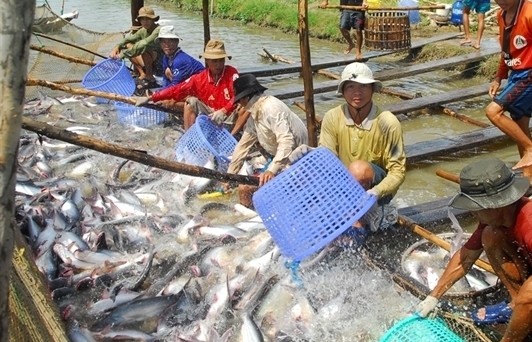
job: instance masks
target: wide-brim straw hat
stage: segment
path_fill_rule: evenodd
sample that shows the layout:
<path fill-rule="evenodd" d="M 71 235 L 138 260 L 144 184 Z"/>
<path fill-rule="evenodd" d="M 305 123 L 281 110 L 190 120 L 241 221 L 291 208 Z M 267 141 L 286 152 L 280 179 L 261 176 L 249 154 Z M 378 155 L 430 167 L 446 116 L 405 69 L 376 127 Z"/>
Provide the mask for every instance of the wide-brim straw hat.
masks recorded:
<path fill-rule="evenodd" d="M 503 162 L 497 158 L 493 158 L 473 163 L 463 168 L 460 174 L 460 191 L 451 201 L 449 205 L 455 208 L 472 211 L 487 209 L 501 208 L 516 202 L 526 193 L 530 185 L 530 179 L 527 177 L 519 177 Z"/>
<path fill-rule="evenodd" d="M 159 16 L 155 15 L 154 10 L 150 7 L 146 6 L 139 9 L 139 13 L 136 19 L 136 21 L 140 22 L 140 18 L 145 17 L 149 18 L 155 21 L 155 22 L 159 20 L 160 18 Z"/>
<path fill-rule="evenodd" d="M 175 33 L 174 32 L 174 27 L 172 26 L 162 26 L 160 29 L 158 36 L 155 40 L 156 43 L 158 43 L 160 38 L 171 39 L 181 40 L 181 38 Z"/>
<path fill-rule="evenodd" d="M 373 74 L 370 68 L 364 63 L 355 62 L 346 66 L 343 71 L 341 75 L 341 80 L 338 86 L 337 90 L 337 94 L 343 94 L 343 87 L 346 82 L 350 81 L 362 84 L 373 84 L 373 88 L 374 92 L 378 92 L 382 89 L 382 84 L 380 81 L 373 79 Z"/>
<path fill-rule="evenodd" d="M 255 77 L 254 75 L 250 74 L 245 74 L 236 79 L 233 83 L 234 91 L 235 95 L 233 103 L 237 103 L 241 99 L 251 94 L 258 92 L 263 92 L 268 89 L 261 85 Z"/>
<path fill-rule="evenodd" d="M 232 57 L 226 53 L 225 49 L 224 44 L 221 40 L 211 39 L 206 45 L 203 53 L 199 55 L 200 58 L 211 59 L 217 59 L 226 58 L 231 59 Z"/>

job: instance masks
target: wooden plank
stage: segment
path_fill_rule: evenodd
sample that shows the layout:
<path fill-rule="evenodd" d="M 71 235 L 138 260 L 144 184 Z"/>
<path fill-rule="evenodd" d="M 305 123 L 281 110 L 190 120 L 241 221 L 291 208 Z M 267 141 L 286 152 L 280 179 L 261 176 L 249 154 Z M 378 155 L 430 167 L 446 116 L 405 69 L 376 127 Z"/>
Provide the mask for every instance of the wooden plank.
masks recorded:
<path fill-rule="evenodd" d="M 443 68 L 447 68 L 471 62 L 479 61 L 484 59 L 488 56 L 498 53 L 498 50 L 490 49 L 483 52 L 475 52 L 468 54 L 420 64 L 415 65 L 408 67 L 375 72 L 374 75 L 375 79 L 382 81 L 386 81 L 419 74 L 436 70 Z M 303 96 L 303 87 L 299 85 L 282 88 L 267 93 L 270 94 L 280 99 L 288 99 Z M 314 85 L 314 94 L 329 92 L 337 89 L 339 81 L 335 80 L 318 83 Z M 486 88 L 486 94 L 488 88 Z"/>
<path fill-rule="evenodd" d="M 383 107 L 395 114 L 405 114 L 412 111 L 423 109 L 428 107 L 442 105 L 448 103 L 455 102 L 483 95 L 487 95 L 490 84 L 486 83 L 481 85 L 465 88 L 434 95 L 407 100 L 393 104 L 384 106 Z"/>
<path fill-rule="evenodd" d="M 493 126 L 461 134 L 455 136 L 445 137 L 423 142 L 419 142 L 411 145 L 405 146 L 405 150 L 407 157 L 408 164 L 444 155 L 449 153 L 467 149 L 495 142 L 501 139 L 510 139 L 497 127 Z"/>
<path fill-rule="evenodd" d="M 240 74 L 245 74 L 250 73 L 257 77 L 261 77 L 292 73 L 297 73 L 301 72 L 301 62 L 297 62 L 297 64 L 288 66 L 282 65 L 260 67 L 238 68 Z M 428 44 L 455 38 L 463 34 L 458 32 L 456 33 L 449 33 L 431 37 L 425 40 L 413 42 L 410 49 L 416 49 Z M 321 63 L 313 63 L 311 67 L 313 71 L 318 71 L 316 70 L 346 65 L 356 61 L 354 58 L 344 58 L 344 59 Z M 373 51 L 366 53 L 363 59 L 358 61 L 366 62 L 369 59 L 388 55 L 399 52 L 392 50 L 388 50 L 384 51 Z"/>
<path fill-rule="evenodd" d="M 480 61 L 484 60 L 485 58 L 501 52 L 499 48 L 494 48 L 492 49 L 485 49 L 467 54 L 439 60 L 432 61 L 427 63 L 416 64 L 411 66 L 397 68 L 386 70 L 379 72 L 375 72 L 375 78 L 381 81 L 385 81 L 394 79 L 407 77 L 437 70 L 444 68 L 449 68 L 458 65 Z"/>

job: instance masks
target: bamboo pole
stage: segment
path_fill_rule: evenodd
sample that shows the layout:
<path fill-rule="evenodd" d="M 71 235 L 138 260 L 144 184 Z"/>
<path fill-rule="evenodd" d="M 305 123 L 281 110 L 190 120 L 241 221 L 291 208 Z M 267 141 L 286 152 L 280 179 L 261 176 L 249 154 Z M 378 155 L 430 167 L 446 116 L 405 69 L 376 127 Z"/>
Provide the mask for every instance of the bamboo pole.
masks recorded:
<path fill-rule="evenodd" d="M 68 93 L 76 95 L 94 96 L 107 99 L 126 103 L 134 105 L 137 101 L 133 98 L 111 93 L 96 91 L 80 88 L 74 88 L 63 85 L 56 83 L 43 80 L 29 78 L 27 81 L 27 86 L 41 86 L 49 88 L 55 90 L 59 90 Z M 172 109 L 152 104 L 146 104 L 141 106 L 144 107 L 165 112 L 173 115 L 175 118 L 178 124 L 183 124 L 182 112 Z"/>
<path fill-rule="evenodd" d="M 302 70 L 302 74 L 304 82 L 304 93 L 307 123 L 309 145 L 315 147 L 317 146 L 317 134 L 315 122 L 315 114 L 313 90 L 313 80 L 311 59 L 309 41 L 308 18 L 308 0 L 299 0 L 298 15 L 298 32 L 300 45 L 300 49 Z"/>
<path fill-rule="evenodd" d="M 416 224 L 412 222 L 407 218 L 399 216 L 398 220 L 398 224 L 408 228 L 416 234 L 433 243 L 437 246 L 444 249 L 449 252 L 451 248 L 449 242 L 441 238 L 435 234 Z M 491 273 L 496 274 L 495 272 L 489 263 L 481 259 L 477 259 L 475 262 L 475 265 L 486 271 Z"/>
<path fill-rule="evenodd" d="M 60 58 L 67 60 L 74 63 L 82 64 L 86 65 L 93 66 L 97 64 L 96 62 L 85 59 L 64 54 L 46 48 L 33 45 L 30 45 L 30 49 L 44 53 Z"/>
<path fill-rule="evenodd" d="M 78 134 L 65 130 L 60 129 L 56 127 L 24 117 L 22 120 L 22 128 L 29 130 L 41 135 L 56 139 L 107 154 L 138 162 L 142 164 L 173 172 L 194 176 L 212 179 L 224 182 L 234 182 L 242 184 L 255 185 L 259 185 L 259 180 L 257 177 L 223 173 L 198 166 L 189 165 L 168 160 L 158 157 L 153 156 L 141 151 L 124 148 L 118 145 L 110 143 L 94 138 Z"/>
<path fill-rule="evenodd" d="M 138 26 L 141 24 L 140 23 L 136 21 L 136 19 L 139 13 L 140 8 L 144 7 L 144 1 L 142 0 L 131 0 L 131 26 L 134 27 Z"/>
<path fill-rule="evenodd" d="M 107 57 L 96 52 L 87 49 L 78 45 L 68 42 L 59 39 L 54 37 L 35 32 L 33 32 L 34 35 L 57 42 L 61 43 L 68 46 L 73 47 L 75 48 L 105 59 L 109 57 Z"/>
<path fill-rule="evenodd" d="M 203 0 L 202 4 L 203 4 L 202 8 L 204 35 L 204 45 L 205 47 L 210 39 L 210 29 L 209 8 L 209 0 Z M 213 2 L 213 6 L 214 8 L 214 4 Z"/>
<path fill-rule="evenodd" d="M 8 0 L 0 2 L 0 16 L 2 20 L 0 59 L 0 131 L 0 184 L 0 323 L 0 342 L 9 342 L 9 324 L 11 315 L 9 309 L 10 279 L 14 246 L 14 230 L 18 228 L 15 222 L 15 189 L 17 169 L 17 156 L 23 109 L 25 82 L 28 61 L 30 36 L 35 12 L 35 1 L 27 0 Z"/>
<path fill-rule="evenodd" d="M 456 175 L 446 171 L 439 169 L 435 171 L 438 176 L 445 179 L 456 183 L 459 184 L 460 180 L 459 176 Z"/>
<path fill-rule="evenodd" d="M 267 57 L 268 58 L 273 62 L 277 62 L 277 59 L 267 51 L 267 49 L 263 47 L 263 50 Z"/>
<path fill-rule="evenodd" d="M 439 9 L 445 9 L 445 5 L 440 5 L 418 6 L 414 6 L 392 7 L 367 7 L 359 6 L 337 5 L 328 5 L 324 6 L 320 6 L 320 8 L 325 9 L 342 9 L 362 11 L 399 11 L 416 10 Z"/>

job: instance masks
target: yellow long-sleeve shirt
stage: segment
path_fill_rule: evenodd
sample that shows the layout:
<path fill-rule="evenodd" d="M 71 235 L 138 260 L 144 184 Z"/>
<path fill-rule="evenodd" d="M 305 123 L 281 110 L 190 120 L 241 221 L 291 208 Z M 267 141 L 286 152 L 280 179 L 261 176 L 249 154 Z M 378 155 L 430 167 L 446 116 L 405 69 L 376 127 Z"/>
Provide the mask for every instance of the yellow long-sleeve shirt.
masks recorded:
<path fill-rule="evenodd" d="M 347 168 L 352 161 L 363 160 L 376 164 L 387 172 L 387 176 L 377 185 L 372 189 L 378 194 L 379 198 L 390 194 L 395 195 L 405 178 L 406 166 L 406 157 L 401 124 L 395 116 L 390 111 L 382 111 L 374 104 L 367 118 L 359 125 L 355 124 L 348 111 L 347 104 L 343 104 L 327 112 L 322 122 L 319 144 L 328 148 L 335 153 Z"/>

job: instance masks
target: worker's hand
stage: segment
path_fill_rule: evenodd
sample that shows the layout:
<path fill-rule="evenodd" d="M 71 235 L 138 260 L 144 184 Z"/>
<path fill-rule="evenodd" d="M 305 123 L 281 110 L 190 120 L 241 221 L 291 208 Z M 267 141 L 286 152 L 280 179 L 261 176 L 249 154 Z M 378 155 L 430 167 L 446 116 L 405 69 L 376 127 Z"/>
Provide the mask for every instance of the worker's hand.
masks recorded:
<path fill-rule="evenodd" d="M 436 297 L 429 295 L 422 302 L 418 304 L 416 312 L 420 317 L 427 317 L 427 316 L 437 305 L 439 301 Z"/>
<path fill-rule="evenodd" d="M 144 96 L 140 96 L 138 97 L 134 97 L 132 98 L 136 101 L 135 106 L 141 106 L 148 103 L 151 99 L 150 97 Z"/>
<path fill-rule="evenodd" d="M 120 54 L 119 49 L 120 48 L 116 47 L 110 52 L 109 57 L 113 59 L 119 59 Z"/>
<path fill-rule="evenodd" d="M 326 8 L 326 7 L 328 4 L 328 0 L 325 1 L 322 1 L 324 2 L 320 3 L 318 7 L 321 8 Z"/>
<path fill-rule="evenodd" d="M 211 121 L 213 121 L 216 125 L 221 126 L 225 120 L 226 118 L 226 114 L 221 108 L 220 110 L 214 111 L 214 112 L 210 114 Z"/>
<path fill-rule="evenodd" d="M 374 196 L 378 198 L 379 198 L 379 194 L 374 189 L 370 189 L 365 192 L 369 195 L 370 195 Z"/>
<path fill-rule="evenodd" d="M 307 145 L 303 144 L 298 147 L 292 151 L 293 152 L 288 156 L 291 165 L 300 159 L 309 152 L 315 149 L 314 147 L 311 147 Z"/>
<path fill-rule="evenodd" d="M 270 181 L 270 180 L 274 178 L 275 175 L 270 171 L 266 171 L 260 175 L 259 180 L 259 186 L 261 186 L 265 184 Z"/>
<path fill-rule="evenodd" d="M 498 77 L 497 76 L 491 84 L 489 90 L 489 96 L 493 99 L 497 93 L 498 90 L 500 86 L 501 79 Z"/>
<path fill-rule="evenodd" d="M 369 6 L 367 2 L 365 1 L 363 1 L 362 6 L 364 9 L 367 9 Z"/>

